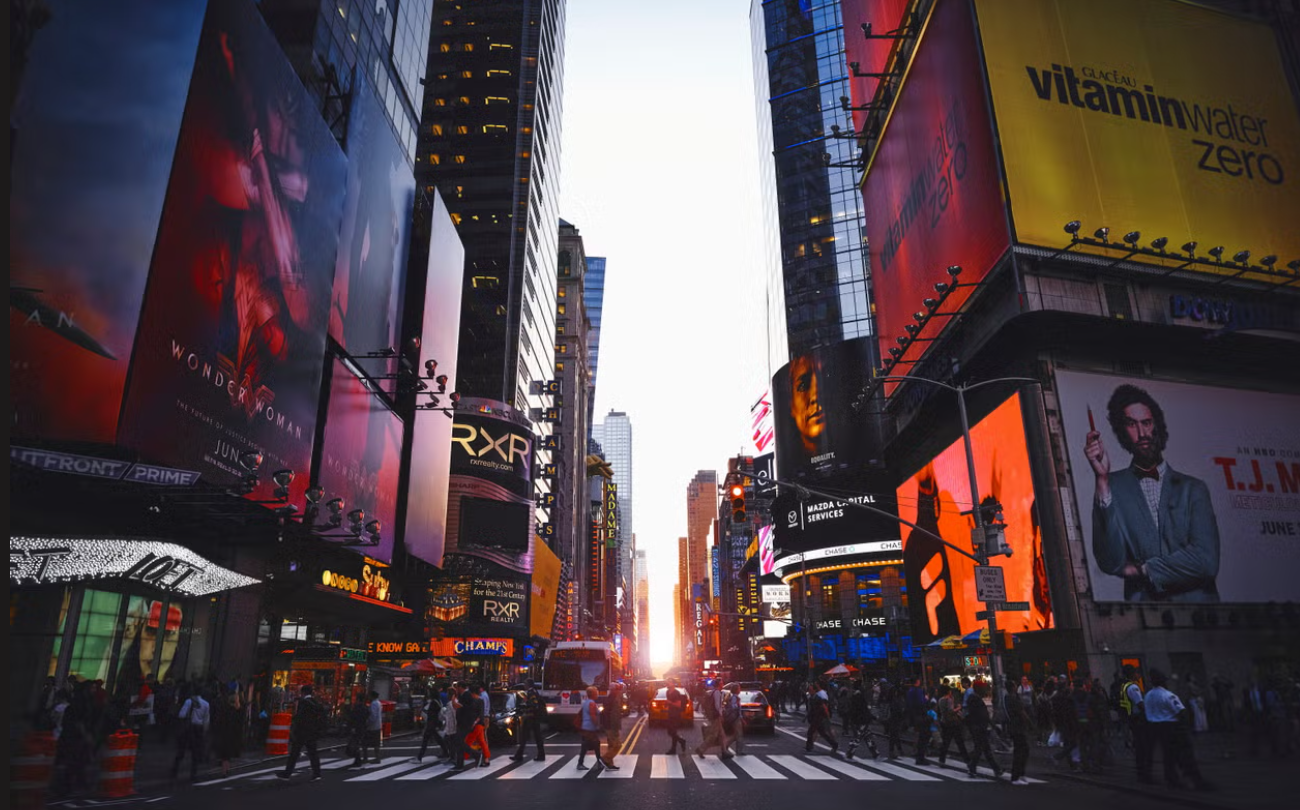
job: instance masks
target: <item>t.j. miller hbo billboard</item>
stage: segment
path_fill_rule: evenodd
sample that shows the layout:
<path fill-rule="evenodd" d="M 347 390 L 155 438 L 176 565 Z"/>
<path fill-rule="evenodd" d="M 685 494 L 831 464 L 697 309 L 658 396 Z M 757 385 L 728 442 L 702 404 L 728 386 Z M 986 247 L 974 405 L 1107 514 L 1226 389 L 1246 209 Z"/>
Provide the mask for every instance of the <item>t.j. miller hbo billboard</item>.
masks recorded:
<path fill-rule="evenodd" d="M 1203 250 L 1223 244 L 1229 254 L 1248 248 L 1256 258 L 1275 253 L 1283 263 L 1300 256 L 1300 121 L 1271 29 L 1193 4 L 1163 0 L 978 0 L 976 6 L 1018 241 L 1055 248 L 1068 242 L 1063 224 L 1080 219 L 1087 234 L 1104 225 L 1114 234 L 1140 230 L 1143 243 L 1164 236 L 1174 246 L 1196 239 Z"/>
<path fill-rule="evenodd" d="M 1101 601 L 1170 602 L 1263 602 L 1295 599 L 1295 571 L 1300 569 L 1300 450 L 1300 397 L 1058 370 L 1057 387 L 1094 599 Z"/>

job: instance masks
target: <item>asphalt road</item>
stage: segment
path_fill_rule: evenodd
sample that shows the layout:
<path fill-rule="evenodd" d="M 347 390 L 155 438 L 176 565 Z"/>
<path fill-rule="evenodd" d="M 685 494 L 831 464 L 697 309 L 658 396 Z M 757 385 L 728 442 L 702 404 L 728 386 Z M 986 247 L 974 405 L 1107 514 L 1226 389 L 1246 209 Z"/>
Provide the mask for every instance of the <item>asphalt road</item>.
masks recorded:
<path fill-rule="evenodd" d="M 511 762 L 512 749 L 494 749 L 491 765 L 454 774 L 430 757 L 414 762 L 419 739 L 397 739 L 384 749 L 382 764 L 350 768 L 351 758 L 325 756 L 322 781 L 310 781 L 310 770 L 303 761 L 289 782 L 275 778 L 282 766 L 255 767 L 194 785 L 185 784 L 105 805 L 198 810 L 282 810 L 300 807 L 351 810 L 361 807 L 416 807 L 427 801 L 452 801 L 454 806 L 494 808 L 505 806 L 554 807 L 566 810 L 661 810 L 666 807 L 752 810 L 777 803 L 828 802 L 900 801 L 916 806 L 996 803 L 999 810 L 1089 808 L 1151 807 L 1149 798 L 1087 787 L 1045 775 L 1024 787 L 995 782 L 989 775 L 972 780 L 960 768 L 919 768 L 903 760 L 888 762 L 868 759 L 833 757 L 824 745 L 807 754 L 798 720 L 788 717 L 773 734 L 746 737 L 743 755 L 724 763 L 712 752 L 702 759 L 692 754 L 668 756 L 668 733 L 634 716 L 625 720 L 620 770 L 576 770 L 578 739 L 573 732 L 553 733 L 547 741 L 547 760 L 526 762 Z M 701 739 L 699 720 L 693 729 L 681 730 L 691 747 Z M 93 805 L 74 801 L 65 810 Z"/>

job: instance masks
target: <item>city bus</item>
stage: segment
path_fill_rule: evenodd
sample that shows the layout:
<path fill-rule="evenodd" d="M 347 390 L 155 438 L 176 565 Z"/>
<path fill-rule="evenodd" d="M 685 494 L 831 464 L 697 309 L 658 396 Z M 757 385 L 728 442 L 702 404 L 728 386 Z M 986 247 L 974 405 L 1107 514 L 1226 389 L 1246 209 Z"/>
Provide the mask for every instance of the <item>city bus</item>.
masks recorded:
<path fill-rule="evenodd" d="M 581 703 L 589 686 L 596 686 L 602 698 L 607 695 L 611 684 L 622 679 L 623 671 L 621 659 L 611 641 L 562 641 L 556 643 L 545 651 L 540 692 L 547 704 L 548 721 L 553 726 L 576 723 Z"/>

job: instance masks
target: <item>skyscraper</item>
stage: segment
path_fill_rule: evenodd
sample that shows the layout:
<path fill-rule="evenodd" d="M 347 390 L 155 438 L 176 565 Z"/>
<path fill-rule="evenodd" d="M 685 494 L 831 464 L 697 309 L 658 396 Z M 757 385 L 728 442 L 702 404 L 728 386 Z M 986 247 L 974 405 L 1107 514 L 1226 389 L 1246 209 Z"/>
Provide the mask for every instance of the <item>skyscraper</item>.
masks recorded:
<path fill-rule="evenodd" d="M 433 21 L 416 156 L 416 175 L 420 185 L 440 188 L 466 250 L 457 382 L 461 394 L 503 400 L 528 414 L 551 403 L 530 389 L 530 383 L 552 378 L 555 355 L 556 270 L 565 15 L 565 0 L 484 0 L 472 3 L 438 0 L 433 4 Z"/>
<path fill-rule="evenodd" d="M 843 109 L 838 99 L 850 96 L 840 3 L 811 4 L 797 0 L 753 0 L 750 15 L 759 126 L 760 188 L 765 207 L 763 217 L 767 250 L 779 249 L 779 262 L 768 261 L 769 353 L 773 370 L 794 355 L 841 341 L 874 333 L 862 247 L 863 208 L 858 187 L 858 154 L 855 139 L 837 136 L 831 127 L 840 128 L 846 136 L 852 131 L 851 113 Z"/>
<path fill-rule="evenodd" d="M 691 595 L 690 585 L 702 585 L 706 597 L 709 592 L 711 564 L 708 545 L 709 535 L 717 513 L 718 497 L 717 474 L 711 470 L 700 470 L 688 485 L 687 493 L 688 541 L 688 583 L 685 594 Z"/>

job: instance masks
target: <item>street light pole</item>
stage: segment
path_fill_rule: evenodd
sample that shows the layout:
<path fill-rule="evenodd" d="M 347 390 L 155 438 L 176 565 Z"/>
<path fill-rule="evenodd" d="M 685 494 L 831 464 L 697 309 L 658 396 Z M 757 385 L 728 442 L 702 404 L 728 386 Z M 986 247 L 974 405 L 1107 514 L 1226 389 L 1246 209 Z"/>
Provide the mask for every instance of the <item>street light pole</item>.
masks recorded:
<path fill-rule="evenodd" d="M 965 386 L 958 386 L 956 390 L 968 472 L 972 506 L 972 516 L 977 534 L 984 530 L 972 441 L 965 399 Z M 1000 660 L 996 647 L 997 641 L 996 609 L 994 605 L 985 604 L 990 646 L 990 670 L 993 683 L 992 687 L 995 709 L 1002 709 L 1004 705 L 1004 686 L 1002 682 Z M 976 550 L 978 559 L 977 564 L 981 566 L 989 566 L 988 544 L 986 538 L 981 538 L 981 542 Z"/>
<path fill-rule="evenodd" d="M 801 585 L 803 592 L 805 630 L 806 634 L 808 680 L 810 684 L 813 680 L 814 663 L 813 644 L 813 626 L 810 611 L 809 588 L 806 569 L 806 551 L 800 553 L 801 573 Z"/>

